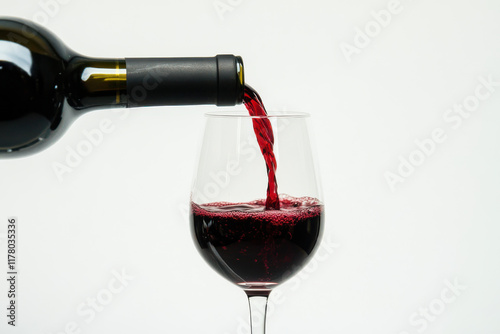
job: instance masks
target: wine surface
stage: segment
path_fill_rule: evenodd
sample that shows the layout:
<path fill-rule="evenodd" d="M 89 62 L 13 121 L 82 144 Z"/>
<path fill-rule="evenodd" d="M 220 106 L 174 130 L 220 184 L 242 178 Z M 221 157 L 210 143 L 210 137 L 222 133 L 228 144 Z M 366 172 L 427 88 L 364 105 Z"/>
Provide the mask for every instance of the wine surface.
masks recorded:
<path fill-rule="evenodd" d="M 246 203 L 226 203 L 222 202 L 200 205 L 191 203 L 193 236 L 200 252 L 207 262 L 219 273 L 232 282 L 249 288 L 257 286 L 271 286 L 285 280 L 303 267 L 313 252 L 321 234 L 323 219 L 323 205 L 316 199 L 308 197 L 297 198 L 285 195 L 280 195 L 280 210 L 266 210 L 264 199 Z"/>
<path fill-rule="evenodd" d="M 266 164 L 268 179 L 268 183 L 267 196 L 265 204 L 266 209 L 271 210 L 280 210 L 280 202 L 278 194 L 278 186 L 276 178 L 276 172 L 277 164 L 274 152 L 274 138 L 272 126 L 270 121 L 267 117 L 267 112 L 261 99 L 257 92 L 249 86 L 245 84 L 243 102 L 248 111 L 250 116 L 265 116 L 252 118 L 254 130 L 258 143 Z"/>

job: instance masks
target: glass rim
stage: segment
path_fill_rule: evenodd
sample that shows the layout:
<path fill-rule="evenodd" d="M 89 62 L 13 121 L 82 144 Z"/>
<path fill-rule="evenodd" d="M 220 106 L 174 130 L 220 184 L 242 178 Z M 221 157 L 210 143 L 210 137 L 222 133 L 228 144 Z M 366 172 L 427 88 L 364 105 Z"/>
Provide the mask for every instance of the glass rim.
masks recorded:
<path fill-rule="evenodd" d="M 267 116 L 253 116 L 249 115 L 247 111 L 216 111 L 212 112 L 208 112 L 203 115 L 208 118 L 214 117 L 229 118 L 306 118 L 310 117 L 310 114 L 305 112 L 285 111 L 270 111 Z"/>

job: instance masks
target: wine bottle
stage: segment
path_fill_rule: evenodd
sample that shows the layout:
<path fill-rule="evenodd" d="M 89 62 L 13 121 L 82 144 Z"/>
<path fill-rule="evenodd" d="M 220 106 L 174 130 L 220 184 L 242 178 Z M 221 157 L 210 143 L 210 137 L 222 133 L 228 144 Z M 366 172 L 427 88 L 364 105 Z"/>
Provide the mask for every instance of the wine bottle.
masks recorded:
<path fill-rule="evenodd" d="M 137 107 L 171 105 L 190 105 L 211 104 L 219 106 L 230 106 L 242 103 L 244 90 L 243 62 L 241 57 L 229 55 L 201 58 L 147 58 L 99 59 L 82 56 L 64 45 L 59 39 L 46 29 L 32 22 L 15 18 L 0 18 L 0 158 L 15 157 L 33 154 L 42 150 L 56 141 L 78 116 L 89 110 L 117 107 Z"/>

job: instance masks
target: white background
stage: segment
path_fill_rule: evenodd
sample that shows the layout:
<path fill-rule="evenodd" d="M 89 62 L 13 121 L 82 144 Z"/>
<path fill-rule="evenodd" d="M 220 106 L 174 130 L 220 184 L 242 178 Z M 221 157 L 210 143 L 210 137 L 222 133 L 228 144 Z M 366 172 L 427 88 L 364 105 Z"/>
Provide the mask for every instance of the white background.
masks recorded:
<path fill-rule="evenodd" d="M 497 0 L 403 0 L 389 23 L 378 31 L 372 13 L 388 8 L 390 0 L 279 1 L 259 0 L 134 1 L 72 0 L 12 1 L 0 0 L 1 14 L 40 21 L 76 51 L 94 57 L 205 56 L 226 53 L 241 54 L 246 64 L 246 81 L 259 91 L 270 110 L 297 110 L 311 113 L 328 216 L 321 256 L 303 275 L 279 288 L 271 299 L 274 309 L 268 320 L 268 333 L 379 333 L 383 334 L 426 333 L 500 333 L 500 242 L 500 156 L 500 85 L 461 123 L 446 121 L 447 109 L 473 99 L 480 76 L 500 82 L 500 6 Z M 18 216 L 20 227 L 19 325 L 14 329 L 5 324 L 6 280 L 0 280 L 0 333 L 123 333 L 248 333 L 245 294 L 212 271 L 196 252 L 191 239 L 186 210 L 204 113 L 215 107 L 171 107 L 115 111 L 105 110 L 89 113 L 80 118 L 57 144 L 37 156 L 0 162 L 0 247 L 4 254 L 7 216 Z M 98 129 L 103 118 L 113 122 L 113 131 L 71 172 L 59 179 L 53 169 L 54 163 L 64 163 L 69 149 L 74 149 L 85 139 L 84 132 Z M 386 179 L 387 172 L 398 173 L 399 159 L 420 158 L 415 140 L 426 140 L 439 127 L 447 139 L 391 189 Z M 346 58 L 340 46 L 355 45 L 357 29 L 370 28 L 369 44 L 357 39 L 358 53 Z M 116 294 L 106 292 L 116 270 L 134 277 Z M 107 303 L 94 317 L 76 310 L 98 296 Z M 454 295 L 445 282 L 463 287 Z M 214 5 L 226 4 L 226 12 L 218 11 Z"/>

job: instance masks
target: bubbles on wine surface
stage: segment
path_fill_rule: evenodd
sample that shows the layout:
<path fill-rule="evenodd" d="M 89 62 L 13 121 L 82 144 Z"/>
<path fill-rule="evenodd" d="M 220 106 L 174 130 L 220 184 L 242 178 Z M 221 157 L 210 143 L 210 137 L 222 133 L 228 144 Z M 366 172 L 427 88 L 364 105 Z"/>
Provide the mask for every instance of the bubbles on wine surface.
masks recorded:
<path fill-rule="evenodd" d="M 193 211 L 198 214 L 202 214 L 207 217 L 226 216 L 236 219 L 251 218 L 253 219 L 266 220 L 272 223 L 291 223 L 294 219 L 301 218 L 305 218 L 316 215 L 322 210 L 322 205 L 320 201 L 311 197 L 302 197 L 298 198 L 284 194 L 279 194 L 280 204 L 280 210 L 266 210 L 266 200 L 260 199 L 244 203 L 238 203 L 218 202 L 203 204 L 197 204 L 193 203 Z"/>

